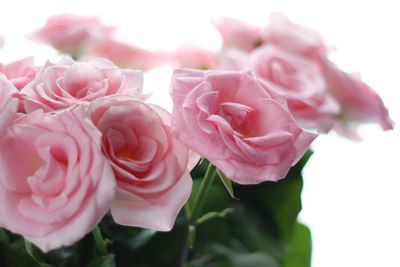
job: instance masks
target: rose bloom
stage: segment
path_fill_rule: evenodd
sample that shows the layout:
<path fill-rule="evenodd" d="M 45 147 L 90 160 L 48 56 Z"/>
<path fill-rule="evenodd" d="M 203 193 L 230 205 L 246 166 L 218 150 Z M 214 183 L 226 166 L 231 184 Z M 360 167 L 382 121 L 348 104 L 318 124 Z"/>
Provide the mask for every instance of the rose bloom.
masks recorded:
<path fill-rule="evenodd" d="M 308 27 L 292 23 L 286 16 L 280 13 L 271 14 L 269 23 L 263 33 L 264 43 L 271 43 L 289 52 L 309 57 L 312 57 L 318 55 L 326 54 L 328 49 L 325 45 L 322 37 L 320 33 Z"/>
<path fill-rule="evenodd" d="M 172 229 L 176 218 L 180 210 L 189 197 L 191 192 L 192 181 L 187 167 L 188 163 L 188 149 L 172 136 L 170 128 L 170 115 L 164 110 L 157 106 L 148 104 L 128 96 L 109 96 L 94 101 L 89 108 L 89 112 L 94 123 L 102 133 L 102 142 L 103 152 L 110 161 L 117 180 L 117 195 L 111 206 L 111 212 L 115 221 L 120 224 L 148 228 L 160 231 L 167 231 Z"/>
<path fill-rule="evenodd" d="M 132 45 L 124 42 L 116 41 L 111 39 L 107 39 L 101 42 L 100 42 L 89 51 L 87 56 L 103 57 L 109 59 L 115 64 L 122 68 L 133 68 L 137 69 L 148 70 L 169 61 L 171 57 L 168 53 L 159 51 L 151 51 L 138 47 Z"/>
<path fill-rule="evenodd" d="M 17 112 L 18 104 L 17 96 L 18 92 L 14 85 L 2 74 L 0 74 L 0 138 L 5 131 L 8 127 Z"/>
<path fill-rule="evenodd" d="M 63 109 L 79 103 L 88 103 L 100 97 L 116 94 L 124 94 L 141 98 L 143 78 L 141 71 L 124 69 L 120 69 L 108 60 L 102 59 L 95 59 L 84 61 L 76 62 L 69 58 L 64 58 L 57 63 L 53 63 L 47 62 L 43 68 L 38 72 L 36 79 L 21 91 L 22 96 L 23 95 L 25 107 L 27 112 L 31 112 L 38 109 L 42 109 L 48 111 Z"/>
<path fill-rule="evenodd" d="M 101 152 L 101 134 L 87 117 L 82 106 L 58 112 L 46 113 L 39 111 L 18 117 L 0 138 L 0 211 L 0 226 L 21 235 L 36 245 L 44 252 L 64 246 L 71 245 L 91 231 L 99 222 L 106 213 L 115 194 L 115 179 L 110 165 Z"/>
<path fill-rule="evenodd" d="M 4 44 L 4 37 L 2 36 L 0 36 L 0 48 L 2 48 Z"/>
<path fill-rule="evenodd" d="M 273 45 L 265 45 L 253 51 L 250 56 L 252 73 L 266 83 L 273 89 L 287 97 L 289 109 L 297 120 L 306 128 L 315 128 L 322 132 L 328 132 L 333 126 L 335 120 L 340 111 L 339 106 L 327 90 L 325 81 L 316 64 L 307 58 L 299 55 L 289 53 Z"/>
<path fill-rule="evenodd" d="M 333 95 L 340 105 L 341 109 L 341 115 L 335 129 L 340 133 L 348 137 L 355 139 L 359 139 L 357 132 L 357 125 L 364 123 L 376 123 L 380 125 L 383 130 L 389 130 L 393 128 L 393 123 L 390 118 L 388 111 L 379 95 L 356 75 L 352 75 L 341 70 L 334 64 L 325 57 L 321 57 L 319 61 L 320 68 L 326 80 L 329 92 Z"/>
<path fill-rule="evenodd" d="M 243 71 L 250 70 L 250 60 L 249 53 L 243 51 L 243 50 L 232 48 L 234 49 L 230 49 L 226 50 L 222 57 L 220 57 L 219 62 L 218 69 L 222 70 L 226 70 Z"/>
<path fill-rule="evenodd" d="M 230 48 L 234 48 L 243 50 L 249 52 L 261 44 L 261 33 L 259 28 L 255 26 L 246 23 L 237 19 L 221 18 L 214 20 L 214 24 L 221 35 L 223 40 L 223 46 L 225 49 Z"/>
<path fill-rule="evenodd" d="M 11 62 L 6 64 L 0 63 L 0 73 L 5 75 L 13 84 L 19 91 L 35 78 L 36 72 L 36 67 L 33 61 L 33 57 L 29 57 L 23 59 Z"/>
<path fill-rule="evenodd" d="M 56 49 L 64 53 L 67 53 L 75 56 L 79 56 L 83 52 L 89 47 L 100 41 L 110 38 L 113 28 L 102 25 L 96 17 L 90 17 L 67 14 L 62 14 L 49 17 L 45 25 L 41 28 L 30 34 L 30 38 L 35 41 L 53 46 Z"/>
<path fill-rule="evenodd" d="M 202 48 L 192 44 L 187 44 L 182 46 L 175 52 L 175 56 L 178 63 L 177 65 L 183 68 L 187 68 L 204 69 L 202 70 L 209 69 L 213 69 L 217 67 L 217 61 L 215 53 L 206 49 Z"/>
<path fill-rule="evenodd" d="M 306 131 L 299 126 L 289 111 L 284 97 L 276 93 L 263 83 L 245 72 L 212 71 L 206 72 L 190 70 L 176 70 L 172 77 L 171 94 L 174 103 L 172 118 L 172 125 L 173 133 L 186 145 L 195 152 L 206 158 L 234 181 L 241 184 L 252 184 L 284 178 L 291 166 L 299 160 L 317 135 Z"/>

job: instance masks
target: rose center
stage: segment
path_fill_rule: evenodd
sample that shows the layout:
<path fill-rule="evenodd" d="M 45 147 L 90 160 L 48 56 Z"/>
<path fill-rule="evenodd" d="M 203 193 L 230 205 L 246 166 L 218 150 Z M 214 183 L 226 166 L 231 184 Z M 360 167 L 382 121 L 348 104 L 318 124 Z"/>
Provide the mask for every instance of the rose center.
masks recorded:
<path fill-rule="evenodd" d="M 250 122 L 254 109 L 244 104 L 228 102 L 221 103 L 218 114 L 225 119 L 231 126 L 234 130 L 247 137 L 250 133 Z"/>

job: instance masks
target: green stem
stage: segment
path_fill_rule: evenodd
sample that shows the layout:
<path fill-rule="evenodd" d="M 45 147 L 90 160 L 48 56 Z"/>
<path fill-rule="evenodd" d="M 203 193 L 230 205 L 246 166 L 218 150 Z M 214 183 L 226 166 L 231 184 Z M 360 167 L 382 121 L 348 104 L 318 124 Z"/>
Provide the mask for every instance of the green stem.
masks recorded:
<path fill-rule="evenodd" d="M 106 255 L 108 254 L 107 247 L 107 240 L 104 239 L 100 229 L 99 226 L 96 226 L 92 231 L 95 243 L 98 250 L 102 255 Z"/>
<path fill-rule="evenodd" d="M 193 204 L 190 215 L 189 220 L 191 224 L 194 224 L 199 216 L 201 215 L 201 213 L 206 197 L 211 186 L 216 176 L 217 172 L 217 168 L 211 164 L 210 163 L 205 174 L 202 180 L 199 188 L 195 196 L 194 197 Z"/>

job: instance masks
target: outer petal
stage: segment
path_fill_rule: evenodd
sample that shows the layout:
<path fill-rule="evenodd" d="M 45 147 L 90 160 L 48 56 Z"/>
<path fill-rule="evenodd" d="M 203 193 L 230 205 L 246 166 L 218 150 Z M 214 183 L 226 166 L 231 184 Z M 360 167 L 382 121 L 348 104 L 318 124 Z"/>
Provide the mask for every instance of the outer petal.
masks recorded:
<path fill-rule="evenodd" d="M 286 16 L 280 13 L 273 13 L 270 18 L 268 25 L 264 33 L 264 37 L 266 42 L 270 42 L 280 47 L 281 48 L 293 53 L 298 54 L 309 57 L 326 54 L 328 49 L 325 45 L 321 35 L 316 31 L 307 27 L 300 25 L 295 24 L 289 21 Z"/>
<path fill-rule="evenodd" d="M 342 120 L 344 123 L 344 128 L 346 128 L 346 123 L 352 124 L 353 123 L 357 124 L 370 122 L 379 124 L 383 130 L 388 130 L 393 128 L 393 123 L 390 118 L 388 111 L 382 100 L 376 92 L 354 75 L 349 74 L 344 72 L 326 58 L 321 56 L 320 61 L 320 67 L 327 81 L 328 88 L 332 94 L 340 104 L 342 111 Z"/>
<path fill-rule="evenodd" d="M 2 135 L 9 125 L 17 112 L 18 106 L 18 100 L 12 96 L 18 93 L 15 87 L 11 84 L 5 76 L 0 74 L 0 136 Z"/>
<path fill-rule="evenodd" d="M 184 176 L 180 178 L 178 182 L 169 190 L 164 194 L 158 198 L 149 200 L 133 197 L 129 200 L 120 200 L 116 199 L 112 204 L 111 208 L 112 216 L 117 223 L 124 225 L 134 226 L 152 229 L 160 231 L 170 231 L 174 225 L 177 215 L 190 195 L 192 186 L 192 180 L 189 173 L 185 172 Z"/>

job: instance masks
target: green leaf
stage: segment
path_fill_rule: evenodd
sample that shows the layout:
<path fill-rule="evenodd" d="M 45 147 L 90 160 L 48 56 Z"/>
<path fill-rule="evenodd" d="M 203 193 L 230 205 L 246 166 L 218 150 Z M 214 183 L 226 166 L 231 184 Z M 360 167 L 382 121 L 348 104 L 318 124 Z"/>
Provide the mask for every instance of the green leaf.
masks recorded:
<path fill-rule="evenodd" d="M 89 267 L 115 267 L 116 265 L 112 256 L 108 255 L 109 256 L 104 256 L 94 259 L 89 265 Z"/>
<path fill-rule="evenodd" d="M 142 230 L 142 231 L 135 235 L 134 237 L 130 238 L 128 242 L 130 249 L 134 250 L 139 248 L 145 245 L 154 237 L 157 232 L 153 230 Z"/>
<path fill-rule="evenodd" d="M 222 171 L 218 170 L 217 171 L 218 175 L 221 181 L 227 190 L 230 196 L 234 199 L 236 199 L 236 196 L 235 198 L 234 193 L 231 179 L 228 178 Z"/>
<path fill-rule="evenodd" d="M 298 161 L 296 165 L 291 168 L 288 175 L 286 176 L 291 176 L 292 173 L 301 173 L 301 172 L 310 158 L 314 152 L 310 149 L 308 149 L 304 154 L 300 160 Z"/>
<path fill-rule="evenodd" d="M 221 245 L 215 245 L 214 250 L 215 254 L 227 258 L 231 265 L 229 266 L 236 267 L 280 267 L 276 260 L 271 256 L 261 252 L 245 253 L 236 251 Z"/>
<path fill-rule="evenodd" d="M 289 245 L 287 256 L 284 267 L 311 267 L 312 243 L 311 233 L 307 226 L 300 223 L 297 223 L 294 228 L 293 235 L 292 239 Z"/>
<path fill-rule="evenodd" d="M 39 266 L 44 267 L 52 267 L 52 265 L 46 263 L 44 259 L 43 254 L 38 248 L 31 243 L 29 241 L 25 240 L 25 248 L 28 254 L 37 262 Z"/>
<path fill-rule="evenodd" d="M 0 228 L 0 243 L 9 243 L 10 241 L 10 240 L 5 230 Z"/>

